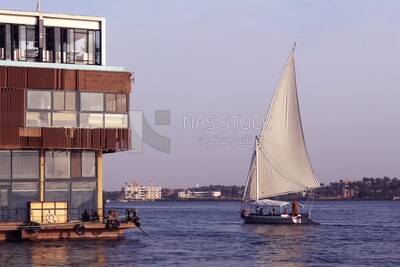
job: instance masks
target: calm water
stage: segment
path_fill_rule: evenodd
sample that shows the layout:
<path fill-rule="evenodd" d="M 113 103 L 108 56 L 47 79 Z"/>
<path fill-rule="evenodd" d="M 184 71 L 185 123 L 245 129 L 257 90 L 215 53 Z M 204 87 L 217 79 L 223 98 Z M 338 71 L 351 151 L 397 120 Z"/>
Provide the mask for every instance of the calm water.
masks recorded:
<path fill-rule="evenodd" d="M 400 265 L 399 247 L 400 243 L 400 201 L 326 201 L 313 203 L 313 219 L 323 224 L 318 226 L 286 226 L 246 225 L 241 222 L 239 215 L 240 202 L 158 202 L 136 203 L 111 203 L 123 207 L 138 206 L 143 229 L 148 233 L 147 237 L 137 229 L 127 231 L 124 237 L 116 240 L 56 241 L 11 242 L 1 243 L 0 256 L 2 266 L 63 266 L 67 265 L 80 266 L 86 265 L 99 266 L 161 266 L 165 265 L 204 266 L 299 266 L 366 265 L 383 266 Z"/>

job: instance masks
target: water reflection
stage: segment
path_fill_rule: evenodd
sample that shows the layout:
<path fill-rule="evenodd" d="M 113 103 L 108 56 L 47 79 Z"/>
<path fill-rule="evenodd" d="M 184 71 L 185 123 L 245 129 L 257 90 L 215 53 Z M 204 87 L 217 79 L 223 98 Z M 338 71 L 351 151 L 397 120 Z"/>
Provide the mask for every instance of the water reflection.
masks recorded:
<path fill-rule="evenodd" d="M 311 241 L 315 233 L 315 226 L 291 225 L 254 225 L 252 230 L 258 240 L 258 244 L 254 245 L 256 254 L 255 261 L 257 265 L 264 265 L 269 262 L 283 263 L 287 266 L 297 266 L 301 262 L 308 258 L 311 250 L 312 250 L 312 245 Z"/>
<path fill-rule="evenodd" d="M 68 262 L 68 251 L 67 247 L 62 245 L 55 242 L 50 242 L 46 243 L 40 242 L 32 242 L 32 246 L 30 246 L 30 254 L 32 261 L 31 261 L 34 266 L 53 266 L 57 264 Z"/>
<path fill-rule="evenodd" d="M 30 258 L 33 266 L 55 266 L 76 265 L 89 264 L 87 265 L 105 266 L 107 262 L 112 262 L 113 256 L 116 252 L 113 248 L 112 244 L 119 241 L 117 240 L 60 240 L 58 241 L 35 241 L 31 242 L 28 252 Z M 110 250 L 111 247 L 111 252 L 106 250 Z"/>

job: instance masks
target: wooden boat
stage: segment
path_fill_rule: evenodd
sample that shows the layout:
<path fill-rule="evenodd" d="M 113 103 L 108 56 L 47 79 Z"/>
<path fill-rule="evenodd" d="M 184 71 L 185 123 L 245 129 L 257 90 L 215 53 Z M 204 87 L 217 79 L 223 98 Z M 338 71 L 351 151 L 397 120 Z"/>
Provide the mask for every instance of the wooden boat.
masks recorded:
<path fill-rule="evenodd" d="M 280 224 L 307 224 L 314 223 L 310 218 L 310 213 L 299 213 L 299 205 L 296 200 L 292 204 L 292 212 L 281 210 L 291 203 L 267 199 L 272 197 L 309 190 L 319 187 L 320 185 L 313 172 L 306 148 L 301 121 L 297 93 L 294 58 L 294 45 L 273 96 L 260 136 L 256 138 L 242 204 L 241 217 L 245 223 Z M 265 212 L 266 208 L 275 209 L 270 213 Z M 279 206 L 280 212 L 274 212 Z M 260 207 L 264 207 L 264 211 L 260 211 Z"/>
<path fill-rule="evenodd" d="M 33 214 L 30 221 L 22 222 L 15 221 L 5 222 L 0 222 L 0 240 L 32 240 L 55 239 L 88 238 L 108 238 L 117 237 L 123 234 L 125 230 L 133 228 L 140 228 L 140 221 L 136 209 L 126 209 L 124 218 L 119 218 L 117 210 L 109 210 L 108 214 L 105 218 L 101 218 L 95 213 L 83 212 L 81 220 L 69 221 L 66 214 L 62 209 L 52 210 L 47 214 L 48 210 L 32 209 L 28 211 Z M 40 217 L 34 216 L 41 213 L 44 214 Z"/>

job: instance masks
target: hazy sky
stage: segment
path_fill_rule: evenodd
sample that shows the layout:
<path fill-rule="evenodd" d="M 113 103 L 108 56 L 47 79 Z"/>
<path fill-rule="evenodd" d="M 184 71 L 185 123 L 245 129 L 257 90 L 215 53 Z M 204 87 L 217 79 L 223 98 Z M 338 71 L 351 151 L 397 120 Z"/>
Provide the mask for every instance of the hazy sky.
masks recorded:
<path fill-rule="evenodd" d="M 89 0 L 81 1 L 41 0 L 41 10 L 47 12 L 105 16 L 107 23 L 107 65 L 117 65 L 135 73 L 135 83 L 131 98 L 131 110 L 142 110 L 148 122 L 155 131 L 171 140 L 171 153 L 159 152 L 146 145 L 142 154 L 119 153 L 104 155 L 104 185 L 106 190 L 118 190 L 127 182 L 137 181 L 147 185 L 152 178 L 154 184 L 164 187 L 179 188 L 214 184 L 243 185 L 249 168 L 254 135 L 258 134 L 261 123 L 260 116 L 264 116 L 286 59 L 294 41 L 298 43 L 295 56 L 299 99 L 306 144 L 315 173 L 320 181 L 327 183 L 341 179 L 358 179 L 365 177 L 400 177 L 400 104 L 400 1 L 251 1 L 219 0 L 119 1 Z M 35 10 L 36 1 L 0 0 L 2 9 Z M 155 125 L 155 110 L 171 110 L 171 125 Z M 201 140 L 229 140 L 229 145 L 222 143 L 207 147 Z M 188 122 L 196 122 L 190 130 Z"/>

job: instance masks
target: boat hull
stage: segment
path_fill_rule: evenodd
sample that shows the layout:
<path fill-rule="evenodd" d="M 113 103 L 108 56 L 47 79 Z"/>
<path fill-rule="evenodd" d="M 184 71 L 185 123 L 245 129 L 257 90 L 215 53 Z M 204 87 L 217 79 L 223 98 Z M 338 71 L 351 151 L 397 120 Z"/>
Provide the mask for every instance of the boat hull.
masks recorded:
<path fill-rule="evenodd" d="M 24 223 L 13 222 L 3 223 L 0 224 L 0 241 L 19 240 L 34 240 L 69 239 L 101 238 L 115 238 L 123 234 L 125 230 L 135 228 L 137 227 L 134 222 L 121 222 L 117 229 L 112 229 L 107 223 L 98 221 L 100 222 L 94 222 L 80 223 L 78 222 L 46 224 L 35 226 L 28 225 Z"/>
<path fill-rule="evenodd" d="M 287 224 L 320 224 L 311 220 L 308 213 L 301 213 L 301 214 L 297 216 L 285 215 L 256 215 L 251 213 L 251 214 L 246 215 L 242 214 L 242 216 L 241 216 L 245 223 L 260 224 L 276 224 L 274 225 Z"/>

